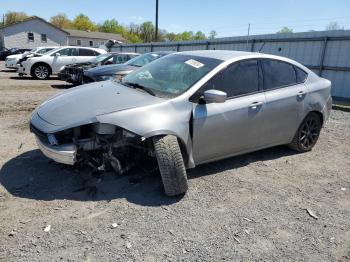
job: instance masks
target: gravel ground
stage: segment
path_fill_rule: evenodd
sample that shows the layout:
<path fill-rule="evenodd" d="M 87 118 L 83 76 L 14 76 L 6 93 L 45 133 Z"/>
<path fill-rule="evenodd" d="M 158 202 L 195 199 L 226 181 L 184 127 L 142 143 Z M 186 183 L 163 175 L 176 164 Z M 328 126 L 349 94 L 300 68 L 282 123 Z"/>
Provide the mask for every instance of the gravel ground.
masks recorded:
<path fill-rule="evenodd" d="M 96 195 L 90 195 L 81 186 L 87 175 L 54 163 L 43 156 L 38 150 L 28 129 L 28 121 L 31 111 L 48 97 L 68 86 L 56 79 L 45 81 L 26 80 L 17 79 L 14 72 L 0 71 L 0 261 L 206 261 L 262 261 L 350 261 L 350 113 L 334 110 L 313 151 L 305 154 L 298 154 L 284 147 L 277 147 L 201 166 L 188 172 L 190 191 L 182 198 L 168 198 L 161 194 L 161 184 L 158 176 L 146 174 L 140 171 L 121 177 L 110 174 L 98 185 Z"/>

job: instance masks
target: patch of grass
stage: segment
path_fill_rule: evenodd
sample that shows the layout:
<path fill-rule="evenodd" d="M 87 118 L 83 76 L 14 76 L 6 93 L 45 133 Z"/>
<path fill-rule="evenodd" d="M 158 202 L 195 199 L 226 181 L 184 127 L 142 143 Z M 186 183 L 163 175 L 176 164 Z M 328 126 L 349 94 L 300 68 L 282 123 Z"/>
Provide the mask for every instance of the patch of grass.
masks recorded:
<path fill-rule="evenodd" d="M 333 104 L 332 107 L 333 110 L 338 110 L 346 112 L 350 112 L 350 104 Z"/>

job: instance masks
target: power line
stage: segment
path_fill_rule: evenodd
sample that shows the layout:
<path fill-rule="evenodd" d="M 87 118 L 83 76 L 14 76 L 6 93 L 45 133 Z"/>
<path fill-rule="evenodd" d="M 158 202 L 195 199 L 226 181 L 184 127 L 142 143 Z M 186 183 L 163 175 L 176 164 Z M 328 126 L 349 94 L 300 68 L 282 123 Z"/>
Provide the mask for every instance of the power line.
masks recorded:
<path fill-rule="evenodd" d="M 350 20 L 350 17 L 334 17 L 332 18 L 320 18 L 314 19 L 296 20 L 283 21 L 267 22 L 262 22 L 256 21 L 253 23 L 250 24 L 255 25 L 267 25 L 272 24 L 270 25 L 276 24 L 280 24 L 291 23 L 295 24 L 295 23 L 314 22 L 338 20 Z M 234 26 L 216 27 L 217 30 L 233 28 L 233 27 L 237 28 L 239 27 L 246 28 L 247 24 L 235 24 Z M 202 30 L 211 30 L 214 28 L 202 28 Z"/>

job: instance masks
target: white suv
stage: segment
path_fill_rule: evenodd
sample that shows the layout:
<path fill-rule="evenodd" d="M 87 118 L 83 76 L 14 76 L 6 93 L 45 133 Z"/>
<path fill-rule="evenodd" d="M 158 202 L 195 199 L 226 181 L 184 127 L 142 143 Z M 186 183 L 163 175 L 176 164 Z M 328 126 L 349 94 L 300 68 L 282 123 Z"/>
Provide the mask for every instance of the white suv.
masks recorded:
<path fill-rule="evenodd" d="M 18 64 L 20 60 L 21 59 L 25 57 L 32 57 L 36 55 L 40 55 L 50 51 L 54 49 L 58 48 L 58 46 L 48 46 L 44 47 L 38 47 L 31 50 L 22 54 L 17 54 L 11 55 L 6 57 L 5 64 L 5 66 L 6 68 L 17 69 Z"/>
<path fill-rule="evenodd" d="M 41 56 L 28 58 L 19 65 L 18 70 L 19 75 L 30 75 L 37 79 L 48 79 L 51 74 L 57 74 L 65 65 L 75 63 L 86 62 L 90 60 L 94 57 L 104 53 L 106 53 L 106 50 L 94 48 L 84 47 L 66 46 L 58 48 L 46 53 Z"/>

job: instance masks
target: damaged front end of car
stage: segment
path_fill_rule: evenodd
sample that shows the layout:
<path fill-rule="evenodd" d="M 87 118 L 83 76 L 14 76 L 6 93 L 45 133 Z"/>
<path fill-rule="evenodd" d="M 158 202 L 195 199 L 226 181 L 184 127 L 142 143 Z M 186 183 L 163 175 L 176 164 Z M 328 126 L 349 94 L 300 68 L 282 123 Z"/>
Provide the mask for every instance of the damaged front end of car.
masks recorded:
<path fill-rule="evenodd" d="M 154 153 L 152 143 L 150 140 L 133 133 L 129 131 L 114 125 L 101 123 L 92 123 L 49 134 L 44 133 L 31 124 L 30 129 L 35 135 L 38 146 L 44 155 L 58 163 L 73 165 L 80 167 L 88 166 L 97 171 L 102 172 L 112 170 L 120 175 L 128 171 L 136 165 L 150 159 L 154 158 Z"/>

